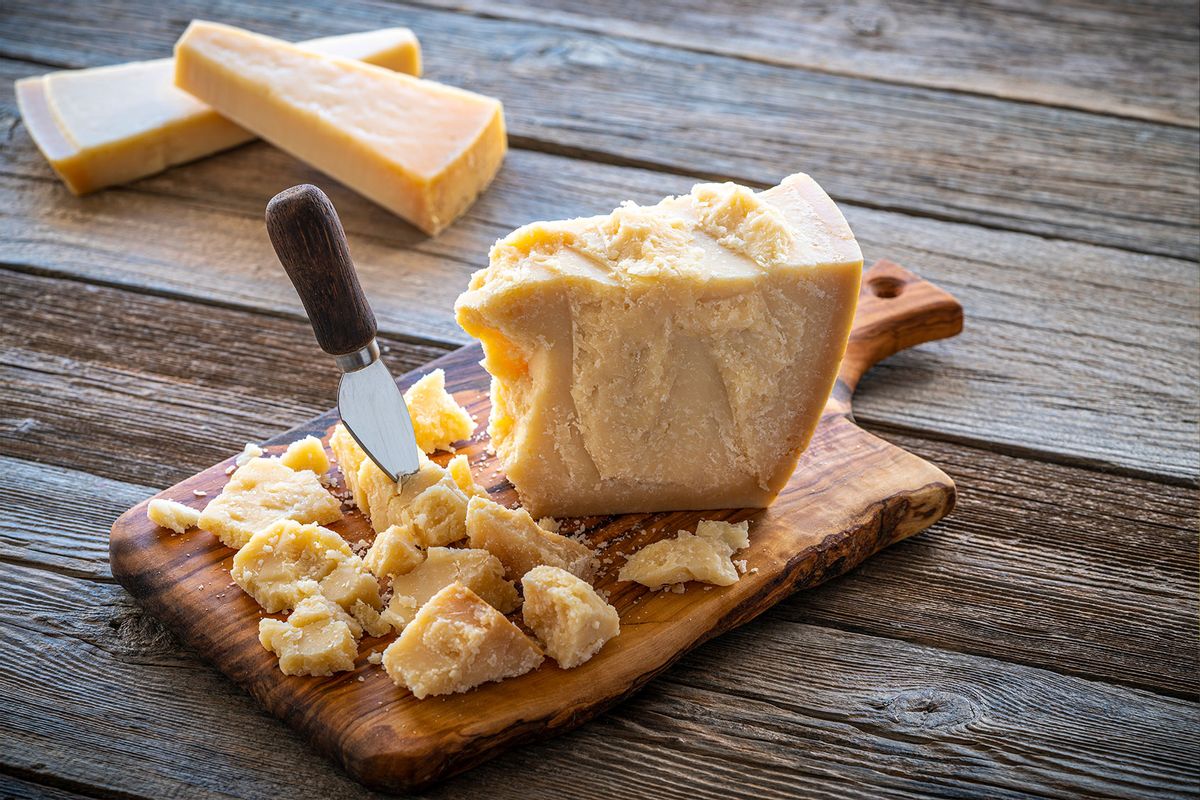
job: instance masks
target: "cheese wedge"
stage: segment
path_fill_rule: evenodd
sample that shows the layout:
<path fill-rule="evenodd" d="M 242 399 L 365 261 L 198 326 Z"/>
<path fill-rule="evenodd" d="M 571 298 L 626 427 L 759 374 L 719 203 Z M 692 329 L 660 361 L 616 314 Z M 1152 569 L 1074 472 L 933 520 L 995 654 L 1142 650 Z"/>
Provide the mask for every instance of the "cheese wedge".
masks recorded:
<path fill-rule="evenodd" d="M 285 42 L 218 24 L 194 21 L 176 45 L 176 85 L 215 107 L 219 112 L 433 235 L 462 214 L 495 176 L 507 148 L 502 107 L 498 100 L 346 59 L 315 54 Z"/>
<path fill-rule="evenodd" d="M 67 187 L 78 195 L 135 180 L 255 139 L 255 135 L 219 115 L 210 107 L 174 86 L 174 58 L 86 69 L 63 71 L 16 81 L 16 95 L 24 123 L 34 141 Z M 420 48 L 414 33 L 403 27 L 309 40 L 298 47 L 345 58 L 357 59 L 389 69 L 419 76 L 421 69 Z"/>
<path fill-rule="evenodd" d="M 834 203 L 810 177 L 797 173 L 764 193 L 730 184 L 699 184 L 688 194 L 647 207 L 626 204 L 606 216 L 526 225 L 493 245 L 488 268 L 476 273 L 455 306 L 459 324 L 482 342 L 492 382 L 489 432 L 500 464 L 533 517 L 767 506 L 784 486 L 811 437 L 835 380 L 854 316 L 863 259 L 853 235 Z"/>

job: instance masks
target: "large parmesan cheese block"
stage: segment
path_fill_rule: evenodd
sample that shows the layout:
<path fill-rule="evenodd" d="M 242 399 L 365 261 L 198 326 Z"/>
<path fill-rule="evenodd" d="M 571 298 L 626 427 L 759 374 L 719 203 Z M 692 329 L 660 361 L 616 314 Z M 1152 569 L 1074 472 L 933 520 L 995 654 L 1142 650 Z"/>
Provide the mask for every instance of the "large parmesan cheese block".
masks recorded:
<path fill-rule="evenodd" d="M 86 69 L 62 71 L 16 81 L 16 94 L 23 121 L 35 143 L 71 191 L 78 195 L 138 179 L 255 139 L 254 134 L 228 120 L 202 102 L 174 86 L 174 58 Z M 307 41 L 300 48 L 361 61 L 419 76 L 421 68 L 419 43 L 411 31 L 404 28 L 392 28 Z"/>
<path fill-rule="evenodd" d="M 812 178 L 800 173 L 761 193 L 729 183 L 696 185 L 690 193 L 646 207 L 626 204 L 605 216 L 526 225 L 493 245 L 488 268 L 476 273 L 455 307 L 460 325 L 482 342 L 492 382 L 490 433 L 500 464 L 531 514 L 560 516 L 767 506 L 785 484 L 809 441 L 836 378 L 854 314 L 862 267 L 861 251 L 838 208 Z"/>
<path fill-rule="evenodd" d="M 176 45 L 176 84 L 234 121 L 434 235 L 465 211 L 496 174 L 507 147 L 502 107 L 498 100 L 346 59 L 317 54 L 281 41 L 223 25 L 194 21 Z"/>

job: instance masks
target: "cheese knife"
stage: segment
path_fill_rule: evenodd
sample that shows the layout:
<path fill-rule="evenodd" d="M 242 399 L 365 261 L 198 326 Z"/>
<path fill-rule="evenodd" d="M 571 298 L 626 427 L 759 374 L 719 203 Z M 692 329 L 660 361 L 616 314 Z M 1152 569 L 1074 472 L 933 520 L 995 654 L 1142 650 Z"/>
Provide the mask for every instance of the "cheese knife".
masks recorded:
<path fill-rule="evenodd" d="M 399 481 L 419 470 L 419 452 L 404 397 L 380 357 L 376 336 L 376 320 L 359 282 L 339 218 L 329 198 L 317 187 L 306 183 L 281 192 L 266 205 L 266 227 L 276 253 L 300 297 L 321 349 L 333 356 L 342 373 L 338 396 L 338 411 L 346 428 L 371 460 L 393 480 Z"/>

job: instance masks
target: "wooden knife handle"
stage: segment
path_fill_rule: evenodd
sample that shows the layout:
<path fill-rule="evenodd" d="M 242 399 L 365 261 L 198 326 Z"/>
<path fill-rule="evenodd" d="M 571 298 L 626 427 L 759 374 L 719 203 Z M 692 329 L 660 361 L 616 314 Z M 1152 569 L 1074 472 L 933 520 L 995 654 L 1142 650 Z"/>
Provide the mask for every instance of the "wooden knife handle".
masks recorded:
<path fill-rule="evenodd" d="M 266 225 L 273 247 L 302 301 L 319 344 L 324 351 L 335 356 L 352 353 L 365 347 L 374 339 L 377 330 L 376 321 L 358 279 L 340 220 L 330 200 L 318 187 L 304 183 L 277 194 L 268 204 L 266 210 Z"/>
<path fill-rule="evenodd" d="M 891 261 L 882 258 L 864 273 L 855 319 L 838 378 L 852 394 L 864 373 L 876 363 L 906 348 L 934 340 L 951 337 L 962 331 L 963 311 L 961 304 L 950 294 Z"/>

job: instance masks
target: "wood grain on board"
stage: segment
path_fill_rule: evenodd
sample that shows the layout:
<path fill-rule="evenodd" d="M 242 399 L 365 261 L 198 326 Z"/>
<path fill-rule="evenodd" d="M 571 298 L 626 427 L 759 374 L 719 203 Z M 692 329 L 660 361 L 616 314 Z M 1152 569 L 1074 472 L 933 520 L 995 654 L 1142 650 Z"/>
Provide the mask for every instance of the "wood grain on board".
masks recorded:
<path fill-rule="evenodd" d="M 859 429 L 850 418 L 850 396 L 862 373 L 876 361 L 915 344 L 957 334 L 962 325 L 962 309 L 953 297 L 889 262 L 880 262 L 866 272 L 846 358 L 829 405 L 791 480 L 769 509 L 623 515 L 570 521 L 571 529 L 585 535 L 600 556 L 601 572 L 594 582 L 622 615 L 622 634 L 578 669 L 562 670 L 549 663 L 523 676 L 456 695 L 419 701 L 390 683 L 366 658 L 386 644 L 373 639 L 363 645 L 355 670 L 325 678 L 287 678 L 257 640 L 257 621 L 263 616 L 256 603 L 226 581 L 234 552 L 200 529 L 172 536 L 147 520 L 143 501 L 114 523 L 109 550 L 114 575 L 130 593 L 260 702 L 369 787 L 411 789 L 482 762 L 513 745 L 575 727 L 631 693 L 698 644 L 755 617 L 797 589 L 811 587 L 842 574 L 878 550 L 930 526 L 954 507 L 954 485 L 938 468 Z M 753 521 L 753 546 L 741 552 L 748 569 L 735 585 L 707 590 L 693 583 L 685 593 L 655 592 L 615 579 L 624 558 L 644 545 L 694 526 L 701 517 Z M 481 353 L 473 345 L 431 363 L 446 370 L 448 387 L 481 423 L 488 415 L 487 375 L 478 363 Z M 494 500 L 508 504 L 518 499 L 487 451 L 486 437 L 478 435 L 461 448 Z M 160 494 L 193 506 L 218 493 L 228 478 L 224 461 Z M 375 538 L 357 510 L 331 526 L 349 541 Z M 337 417 L 330 411 L 302 429 L 326 437 Z M 418 375 L 410 372 L 400 383 L 412 383 Z"/>
<path fill-rule="evenodd" d="M 1200 407 L 1200 365 L 1190 354 L 1200 347 L 1200 274 L 1192 263 L 843 205 L 867 257 L 885 252 L 955 293 L 971 312 L 962 340 L 931 346 L 920 360 L 903 354 L 870 374 L 856 410 L 861 419 L 922 433 L 1131 474 L 1193 483 L 1200 467 L 1189 451 Z M 608 212 L 620 198 L 655 203 L 663 194 L 688 190 L 694 179 L 522 151 L 512 151 L 497 180 L 466 217 L 435 240 L 423 239 L 389 214 L 265 144 L 253 145 L 119 189 L 74 199 L 60 186 L 18 126 L 11 143 L 0 147 L 0 188 L 12 201 L 0 210 L 0 233 L 9 243 L 5 259 L 23 269 L 303 319 L 300 305 L 266 238 L 261 211 L 276 190 L 313 180 L 327 189 L 341 215 L 361 278 L 384 332 L 438 344 L 468 341 L 451 317 L 453 302 L 494 241 L 527 221 Z M 315 347 L 303 371 L 326 366 Z"/>
<path fill-rule="evenodd" d="M 253 2 L 192 2 L 173 2 L 174 15 L 162 15 L 136 3 L 104 4 L 109 25 L 138 35 L 103 37 L 94 24 L 95 5 L 10 3 L 10 25 L 0 28 L 0 56 L 64 66 L 81 66 L 166 55 L 191 16 L 243 21 L 262 32 L 293 39 L 399 24 L 413 28 L 421 40 L 427 77 L 501 98 L 513 145 L 766 186 L 799 169 L 819 176 L 822 186 L 839 201 L 1191 259 L 1200 255 L 1193 227 L 1200 208 L 1200 130 L 927 88 L 880 82 L 682 49 L 535 22 L 493 19 L 414 6 L 322 0 L 300 6 Z M 96 43 L 84 51 L 77 45 L 87 37 Z"/>
<path fill-rule="evenodd" d="M 422 0 L 422 4 L 472 13 L 553 24 L 741 58 L 881 81 L 947 89 L 1194 127 L 1200 124 L 1200 100 L 1192 67 L 1200 40 L 1196 4 L 1187 0 L 1162 0 L 1140 3 L 1098 3 L 1085 0 L 990 0 L 950 4 L 937 0 L 873 0 L 804 3 L 782 0 L 749 3 L 679 0 L 669 3 L 629 3 L 618 0 Z"/>

